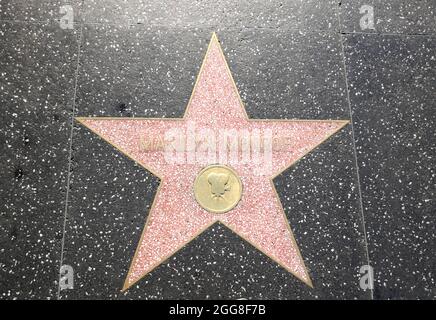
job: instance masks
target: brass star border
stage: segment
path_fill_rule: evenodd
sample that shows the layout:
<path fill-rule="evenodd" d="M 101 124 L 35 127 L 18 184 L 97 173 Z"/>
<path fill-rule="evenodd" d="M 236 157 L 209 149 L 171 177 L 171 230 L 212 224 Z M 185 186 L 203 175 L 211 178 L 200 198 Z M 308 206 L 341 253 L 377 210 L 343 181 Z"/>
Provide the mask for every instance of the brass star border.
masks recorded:
<path fill-rule="evenodd" d="M 221 223 L 275 262 L 312 288 L 314 287 L 299 250 L 273 181 L 279 175 L 296 163 L 348 124 L 349 120 L 295 120 L 249 119 L 235 82 L 217 37 L 214 32 L 209 44 L 186 109 L 182 118 L 149 118 L 93 117 L 77 117 L 75 119 L 126 156 L 159 178 L 160 182 L 151 207 L 139 242 L 130 266 L 122 291 L 125 291 L 135 284 L 161 264 L 183 248 L 206 230 L 216 223 Z M 194 97 L 198 89 L 200 79 L 204 74 L 205 65 L 209 56 L 213 56 L 214 52 L 216 55 L 215 59 L 222 59 L 227 75 L 221 75 L 230 81 L 237 98 L 237 102 L 242 110 L 244 120 L 252 124 L 258 122 L 297 125 L 331 124 L 333 129 L 315 144 L 313 144 L 298 158 L 292 159 L 268 179 L 274 196 L 271 200 L 277 202 L 289 233 L 291 244 L 302 264 L 304 270 L 299 273 L 291 269 L 289 265 L 279 259 L 276 253 L 272 254 L 253 241 L 249 236 L 242 234 L 240 230 L 228 222 L 216 219 L 206 223 L 178 247 L 168 254 L 162 255 L 159 259 L 148 266 L 145 271 L 140 272 L 141 266 L 136 263 L 138 256 L 142 254 L 144 237 L 149 227 L 152 214 L 155 210 L 157 197 L 162 191 L 162 186 L 166 180 L 154 167 L 138 160 L 138 156 L 127 150 L 125 146 L 115 140 L 114 136 L 109 137 L 108 132 L 109 128 L 116 127 L 127 121 L 131 123 L 141 123 L 141 121 L 155 121 L 175 125 L 186 120 L 190 112 Z"/>

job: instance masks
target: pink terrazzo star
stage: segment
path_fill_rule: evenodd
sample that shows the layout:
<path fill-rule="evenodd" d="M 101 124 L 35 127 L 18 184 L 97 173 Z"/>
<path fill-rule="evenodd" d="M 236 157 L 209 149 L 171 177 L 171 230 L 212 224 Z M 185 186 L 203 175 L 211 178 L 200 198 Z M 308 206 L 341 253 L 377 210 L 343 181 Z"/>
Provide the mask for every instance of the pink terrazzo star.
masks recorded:
<path fill-rule="evenodd" d="M 312 283 L 277 195 L 272 179 L 312 150 L 348 123 L 348 121 L 332 120 L 321 121 L 299 120 L 249 120 L 246 114 L 217 38 L 214 33 L 183 119 L 111 118 L 77 118 L 81 123 L 125 154 L 160 178 L 161 182 L 124 284 L 123 290 L 126 290 L 200 234 L 216 222 L 222 223 L 308 285 L 312 287 Z M 193 123 L 198 132 L 204 129 L 211 130 L 219 136 L 222 131 L 229 129 L 264 132 L 272 132 L 273 141 L 285 141 L 280 139 L 285 138 L 286 142 L 273 147 L 270 166 L 257 162 L 232 161 L 216 162 L 231 167 L 240 177 L 243 187 L 242 198 L 235 208 L 225 214 L 214 214 L 205 210 L 196 202 L 193 190 L 193 183 L 199 172 L 209 164 L 208 160 L 171 162 L 165 157 L 162 146 L 153 148 L 144 148 L 143 140 L 165 141 L 165 134 L 171 129 L 178 129 L 188 133 Z M 185 160 L 192 155 L 192 147 L 184 151 Z"/>

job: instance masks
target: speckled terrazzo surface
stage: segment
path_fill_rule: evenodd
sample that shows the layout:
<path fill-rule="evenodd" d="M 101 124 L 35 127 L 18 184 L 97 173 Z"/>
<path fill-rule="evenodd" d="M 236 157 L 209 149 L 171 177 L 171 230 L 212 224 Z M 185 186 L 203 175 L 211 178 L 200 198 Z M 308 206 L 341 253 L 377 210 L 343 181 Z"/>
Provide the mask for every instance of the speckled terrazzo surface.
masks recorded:
<path fill-rule="evenodd" d="M 436 4 L 432 1 L 409 0 L 349 1 L 176 1 L 0 1 L 0 100 L 2 107 L 0 122 L 0 299 L 354 299 L 436 299 L 435 279 L 436 149 Z M 273 180 L 280 201 L 313 284 L 312 289 L 222 224 L 215 224 L 126 291 L 121 290 L 160 182 L 156 177 L 72 118 L 90 116 L 175 118 L 183 116 L 212 33 L 216 32 L 249 117 L 255 119 L 276 119 L 351 120 L 350 124 Z M 365 4 L 374 6 L 376 21 L 375 30 L 361 30 L 359 8 Z M 74 289 L 59 290 L 59 267 L 70 264 L 74 271 Z M 374 268 L 374 290 L 363 290 L 359 285 L 359 268 L 369 264 Z M 74 29 L 61 29 L 59 7 L 66 3 L 73 5 L 75 21 Z"/>

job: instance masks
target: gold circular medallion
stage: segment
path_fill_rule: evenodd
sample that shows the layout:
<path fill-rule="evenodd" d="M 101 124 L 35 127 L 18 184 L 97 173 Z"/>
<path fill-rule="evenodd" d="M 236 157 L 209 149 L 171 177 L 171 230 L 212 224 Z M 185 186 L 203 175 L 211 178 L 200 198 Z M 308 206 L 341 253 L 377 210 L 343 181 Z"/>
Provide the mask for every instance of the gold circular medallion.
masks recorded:
<path fill-rule="evenodd" d="M 242 184 L 240 179 L 237 175 L 235 171 L 228 167 L 223 165 L 211 165 L 201 170 L 194 182 L 194 191 L 195 197 L 200 206 L 209 212 L 214 213 L 224 213 L 229 211 L 235 207 L 241 199 L 242 193 Z"/>

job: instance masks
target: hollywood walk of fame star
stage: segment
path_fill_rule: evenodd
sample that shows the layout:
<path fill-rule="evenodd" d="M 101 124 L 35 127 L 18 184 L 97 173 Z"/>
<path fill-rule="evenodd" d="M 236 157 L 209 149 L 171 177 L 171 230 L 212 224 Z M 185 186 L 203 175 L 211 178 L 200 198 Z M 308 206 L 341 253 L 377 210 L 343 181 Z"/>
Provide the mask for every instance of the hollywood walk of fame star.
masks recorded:
<path fill-rule="evenodd" d="M 311 280 L 282 207 L 273 183 L 274 178 L 346 125 L 349 121 L 337 120 L 256 120 L 248 118 L 216 35 L 213 34 L 183 119 L 119 118 L 76 118 L 85 126 L 142 166 L 160 178 L 161 181 L 122 289 L 126 290 L 216 222 L 223 224 L 272 259 L 307 285 L 312 286 Z M 138 142 L 145 138 L 164 137 L 169 129 L 187 130 L 193 122 L 198 130 L 205 129 L 211 130 L 219 136 L 222 130 L 244 130 L 260 132 L 271 132 L 273 138 L 288 137 L 288 143 L 272 149 L 271 161 L 269 170 L 258 162 L 227 161 L 216 163 L 182 161 L 178 163 L 169 162 L 160 148 L 144 150 Z M 194 193 L 194 181 L 206 166 L 215 164 L 228 166 L 242 183 L 242 195 L 238 203 L 228 211 L 219 213 L 208 210 L 197 202 Z M 215 201 L 219 201 L 229 188 L 216 184 Z M 216 176 L 216 181 L 227 181 L 226 177 Z M 187 148 L 185 156 L 189 157 L 189 152 Z"/>

